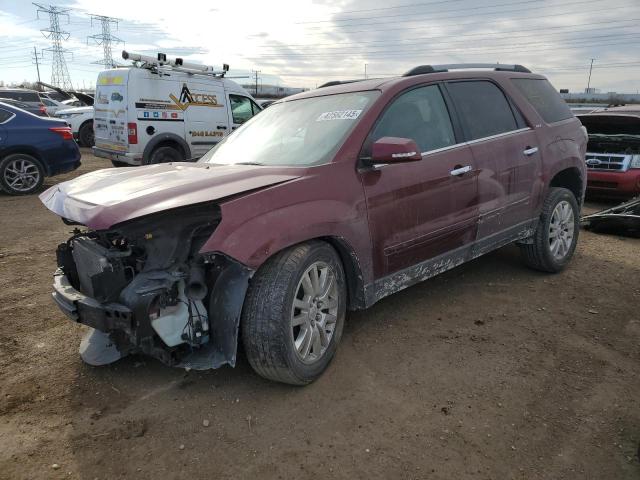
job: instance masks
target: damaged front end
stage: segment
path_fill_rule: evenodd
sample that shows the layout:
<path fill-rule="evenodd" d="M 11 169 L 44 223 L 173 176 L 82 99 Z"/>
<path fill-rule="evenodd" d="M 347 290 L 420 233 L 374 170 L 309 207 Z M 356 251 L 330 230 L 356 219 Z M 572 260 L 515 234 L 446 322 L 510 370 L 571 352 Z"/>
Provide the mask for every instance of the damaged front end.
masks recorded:
<path fill-rule="evenodd" d="M 220 209 L 215 203 L 201 203 L 149 215 L 117 224 L 106 230 L 77 229 L 68 241 L 58 246 L 57 253 L 58 269 L 55 274 L 53 298 L 67 316 L 102 333 L 93 333 L 93 338 L 83 342 L 83 357 L 90 363 L 106 363 L 90 359 L 102 358 L 111 361 L 131 353 L 142 353 L 156 358 L 168 365 L 199 369 L 216 368 L 224 364 L 235 365 L 239 318 L 252 270 L 221 254 L 199 252 L 220 222 Z M 105 352 L 87 351 L 104 348 Z"/>

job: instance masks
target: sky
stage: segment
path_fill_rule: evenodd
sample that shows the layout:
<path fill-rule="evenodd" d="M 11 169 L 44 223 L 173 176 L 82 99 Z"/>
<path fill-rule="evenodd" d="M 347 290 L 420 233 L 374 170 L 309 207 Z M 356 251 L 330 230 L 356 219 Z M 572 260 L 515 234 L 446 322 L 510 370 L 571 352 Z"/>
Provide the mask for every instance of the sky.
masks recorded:
<path fill-rule="evenodd" d="M 604 92 L 637 93 L 640 89 L 640 1 L 633 0 L 294 0 L 211 2 L 188 0 L 173 2 L 161 0 L 71 0 L 57 2 L 50 4 L 69 9 L 68 16 L 60 16 L 60 29 L 70 34 L 63 45 L 68 51 L 65 57 L 74 88 L 92 87 L 102 66 L 92 63 L 103 59 L 103 47 L 89 36 L 101 34 L 100 23 L 91 20 L 91 14 L 115 17 L 119 22 L 112 24 L 112 34 L 123 41 L 113 44 L 113 58 L 125 66 L 128 62 L 121 59 L 121 49 L 152 55 L 160 52 L 209 65 L 231 64 L 230 76 L 243 77 L 258 69 L 261 83 L 311 88 L 330 80 L 397 76 L 417 65 L 449 63 L 518 63 L 547 76 L 556 87 L 580 93 L 587 86 L 590 62 L 594 59 L 590 85 Z M 35 47 L 39 60 L 42 81 L 51 82 L 51 53 L 45 50 L 52 45 L 40 30 L 49 28 L 49 18 L 30 2 L 19 0 L 0 0 L 0 79 L 6 83 L 37 80 L 36 67 L 33 61 Z"/>

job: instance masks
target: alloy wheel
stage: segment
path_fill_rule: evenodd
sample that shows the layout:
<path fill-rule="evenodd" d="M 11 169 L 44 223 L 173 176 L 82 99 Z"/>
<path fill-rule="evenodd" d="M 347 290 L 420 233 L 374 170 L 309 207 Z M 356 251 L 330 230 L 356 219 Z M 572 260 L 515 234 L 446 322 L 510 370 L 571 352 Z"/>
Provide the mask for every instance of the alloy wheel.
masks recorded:
<path fill-rule="evenodd" d="M 41 174 L 37 165 L 29 159 L 20 158 L 10 162 L 5 168 L 4 173 L 4 180 L 9 187 L 15 191 L 20 192 L 28 192 L 34 188 L 39 183 Z"/>
<path fill-rule="evenodd" d="M 549 226 L 549 245 L 552 256 L 557 260 L 563 260 L 570 251 L 573 242 L 575 230 L 575 222 L 573 209 L 570 203 L 566 201 L 561 201 L 556 206 L 552 214 Z"/>
<path fill-rule="evenodd" d="M 339 292 L 336 280 L 336 275 L 331 266 L 323 262 L 315 262 L 304 272 L 297 286 L 291 313 L 291 336 L 296 354 L 305 363 L 313 363 L 317 361 L 325 354 L 333 336 L 337 320 L 339 301 Z"/>

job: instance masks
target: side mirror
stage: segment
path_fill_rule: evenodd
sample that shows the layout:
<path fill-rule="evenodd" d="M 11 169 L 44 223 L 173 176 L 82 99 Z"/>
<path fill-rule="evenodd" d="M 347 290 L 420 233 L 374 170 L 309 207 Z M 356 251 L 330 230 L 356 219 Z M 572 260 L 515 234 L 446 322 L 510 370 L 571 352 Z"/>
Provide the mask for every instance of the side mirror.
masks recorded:
<path fill-rule="evenodd" d="M 391 137 L 383 137 L 374 142 L 372 148 L 371 163 L 376 164 L 384 164 L 409 162 L 422 160 L 422 156 L 419 148 L 415 141 L 407 138 Z"/>

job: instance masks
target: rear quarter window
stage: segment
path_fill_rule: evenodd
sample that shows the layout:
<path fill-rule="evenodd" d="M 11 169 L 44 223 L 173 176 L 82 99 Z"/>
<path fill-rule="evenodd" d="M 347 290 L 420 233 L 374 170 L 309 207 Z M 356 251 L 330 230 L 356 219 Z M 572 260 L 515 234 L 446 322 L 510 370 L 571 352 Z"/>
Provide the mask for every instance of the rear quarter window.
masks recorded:
<path fill-rule="evenodd" d="M 574 115 L 566 103 L 552 85 L 545 79 L 519 79 L 511 80 L 516 87 L 525 97 L 543 119 L 547 123 L 553 123 L 570 118 Z"/>
<path fill-rule="evenodd" d="M 0 124 L 4 123 L 5 122 L 14 115 L 13 114 L 13 113 L 6 110 L 0 109 Z"/>

